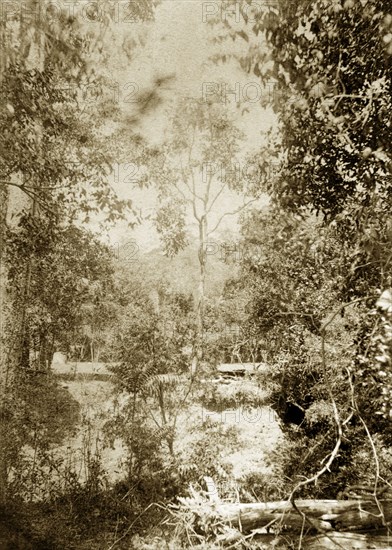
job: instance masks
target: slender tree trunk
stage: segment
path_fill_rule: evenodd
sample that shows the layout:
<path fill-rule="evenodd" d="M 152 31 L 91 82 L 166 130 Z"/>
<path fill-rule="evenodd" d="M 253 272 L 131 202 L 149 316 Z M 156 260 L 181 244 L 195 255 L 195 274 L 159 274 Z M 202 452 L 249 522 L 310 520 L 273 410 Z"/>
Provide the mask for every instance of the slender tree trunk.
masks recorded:
<path fill-rule="evenodd" d="M 168 424 L 165 407 L 164 398 L 164 390 L 162 384 L 159 384 L 158 395 L 158 399 L 161 416 L 163 426 L 166 427 Z M 170 436 L 166 436 L 166 439 L 169 449 L 171 455 L 174 456 L 174 451 L 173 438 L 170 434 Z"/>
<path fill-rule="evenodd" d="M 195 375 L 200 362 L 203 356 L 204 334 L 205 295 L 206 267 L 206 263 L 207 257 L 206 253 L 207 237 L 207 218 L 204 214 L 199 221 L 199 249 L 198 253 L 199 265 L 199 279 L 198 298 L 196 316 L 196 334 L 193 358 L 191 369 L 191 376 Z"/>
<path fill-rule="evenodd" d="M 5 242 L 8 194 L 8 189 L 1 189 L 0 196 L 0 273 L 0 506 L 4 506 L 6 499 L 7 475 L 6 445 L 7 437 L 6 406 L 5 400 L 7 384 L 8 372 L 6 326 L 6 320 L 8 316 L 7 307 L 8 301 L 6 279 L 7 281 L 7 273 L 5 257 Z"/>

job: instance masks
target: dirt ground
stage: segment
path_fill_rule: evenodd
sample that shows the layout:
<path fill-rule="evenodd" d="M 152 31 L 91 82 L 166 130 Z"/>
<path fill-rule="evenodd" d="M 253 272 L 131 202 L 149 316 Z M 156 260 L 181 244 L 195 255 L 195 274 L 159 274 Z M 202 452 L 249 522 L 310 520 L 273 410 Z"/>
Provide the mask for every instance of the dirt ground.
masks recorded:
<path fill-rule="evenodd" d="M 218 412 L 194 403 L 178 416 L 175 451 L 183 455 L 189 455 L 193 445 L 206 423 L 219 425 L 223 428 L 235 428 L 237 433 L 235 449 L 228 447 L 218 458 L 224 464 L 228 464 L 235 480 L 254 472 L 265 475 L 273 471 L 268 458 L 269 453 L 279 445 L 283 437 L 277 417 L 273 410 L 268 406 L 228 408 Z M 120 440 L 116 441 L 113 448 L 105 447 L 102 434 L 102 426 L 116 408 L 111 381 L 87 380 L 80 379 L 63 382 L 69 392 L 81 404 L 81 426 L 76 436 L 69 438 L 58 451 L 68 453 L 82 480 L 86 475 L 84 463 L 88 446 L 92 455 L 99 454 L 109 482 L 121 479 L 125 474 L 125 460 L 126 452 Z M 225 391 L 230 392 L 239 381 L 235 381 L 226 385 Z"/>

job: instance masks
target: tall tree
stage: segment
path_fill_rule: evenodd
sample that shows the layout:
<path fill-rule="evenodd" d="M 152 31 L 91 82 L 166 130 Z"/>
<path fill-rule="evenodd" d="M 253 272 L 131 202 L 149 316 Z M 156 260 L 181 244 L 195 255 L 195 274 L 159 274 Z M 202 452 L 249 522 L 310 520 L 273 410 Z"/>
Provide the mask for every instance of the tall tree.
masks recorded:
<path fill-rule="evenodd" d="M 0 503 L 5 502 L 7 483 L 7 405 L 15 374 L 23 367 L 29 367 L 29 313 L 26 305 L 33 289 L 32 278 L 35 272 L 34 247 L 25 246 L 23 265 L 19 265 L 24 279 L 22 299 L 18 305 L 18 295 L 9 276 L 12 258 L 7 240 L 8 232 L 21 229 L 20 222 L 27 219 L 31 230 L 37 238 L 43 226 L 48 233 L 53 232 L 66 220 L 87 217 L 89 213 L 103 211 L 111 218 L 123 215 L 130 202 L 118 200 L 108 181 L 111 164 L 110 157 L 105 156 L 100 133 L 101 118 L 97 117 L 92 106 L 84 118 L 80 116 L 80 102 L 83 97 L 83 87 L 91 83 L 98 85 L 99 81 L 91 67 L 110 18 L 103 16 L 93 19 L 94 29 L 87 28 L 83 10 L 71 16 L 63 13 L 40 0 L 31 0 L 27 3 L 3 6 L 5 17 L 1 23 L 1 88 L 4 107 L 0 114 L 0 122 L 3 144 L 0 159 L 0 185 L 2 201 L 0 233 L 2 346 L 0 356 L 0 442 Z"/>
<path fill-rule="evenodd" d="M 221 107 L 206 103 L 186 100 L 181 103 L 174 117 L 170 131 L 170 136 L 159 150 L 148 150 L 148 185 L 153 185 L 157 189 L 159 202 L 155 219 L 157 228 L 162 238 L 166 254 L 173 255 L 186 246 L 188 241 L 187 224 L 190 218 L 197 226 L 199 273 L 199 283 L 196 316 L 197 322 L 197 333 L 194 346 L 191 373 L 195 373 L 203 351 L 204 314 L 206 281 L 206 270 L 208 255 L 217 253 L 216 244 L 211 240 L 225 217 L 237 215 L 256 199 L 250 195 L 251 187 L 248 180 L 243 174 L 244 166 L 240 164 L 240 146 L 243 136 L 225 110 Z M 231 211 L 222 209 L 219 201 L 226 197 L 229 192 L 237 198 Z"/>
<path fill-rule="evenodd" d="M 279 139 L 270 142 L 270 151 L 273 157 L 282 159 L 276 178 L 270 178 L 268 189 L 276 202 L 286 210 L 307 217 L 310 211 L 320 214 L 324 226 L 329 225 L 340 243 L 335 260 L 340 267 L 339 300 L 357 304 L 360 300 L 367 306 L 357 307 L 357 324 L 352 363 L 355 367 L 355 400 L 370 430 L 378 433 L 384 442 L 389 441 L 391 410 L 391 360 L 388 333 L 391 294 L 386 290 L 377 302 L 376 295 L 391 286 L 391 234 L 392 102 L 392 26 L 391 3 L 379 0 L 341 1 L 282 0 L 264 9 L 246 2 L 238 5 L 242 22 L 238 28 L 228 24 L 230 37 L 247 41 L 250 46 L 239 62 L 264 85 L 277 117 Z M 363 432 L 360 437 L 350 432 L 350 442 L 353 446 L 363 444 Z M 346 383 L 347 372 L 342 374 L 338 390 Z M 264 165 L 268 156 L 260 154 L 260 164 Z M 338 381 L 329 376 L 329 385 Z"/>
<path fill-rule="evenodd" d="M 371 279 L 373 287 L 386 287 L 391 285 L 390 273 L 391 257 L 389 252 L 391 233 L 390 219 L 392 150 L 391 145 L 392 119 L 392 19 L 390 4 L 379 0 L 318 2 L 282 0 L 262 9 L 246 3 L 239 4 L 242 28 L 231 28 L 228 34 L 240 40 L 247 40 L 251 46 L 239 61 L 243 67 L 254 74 L 265 87 L 266 95 L 275 111 L 279 130 L 279 140 L 269 143 L 270 153 L 282 161 L 276 177 L 269 180 L 268 190 L 282 206 L 296 212 L 304 212 L 309 209 L 322 213 L 328 222 L 334 222 L 340 230 L 350 268 L 348 286 L 355 292 L 355 280 Z M 259 34 L 267 40 L 267 47 L 260 46 Z M 270 159 L 259 156 L 261 166 Z"/>

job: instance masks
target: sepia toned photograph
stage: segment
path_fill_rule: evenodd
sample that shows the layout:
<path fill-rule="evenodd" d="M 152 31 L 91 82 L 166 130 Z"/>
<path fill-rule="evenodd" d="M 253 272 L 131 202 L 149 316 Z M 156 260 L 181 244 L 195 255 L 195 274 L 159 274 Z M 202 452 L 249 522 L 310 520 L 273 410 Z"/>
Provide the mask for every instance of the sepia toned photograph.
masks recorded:
<path fill-rule="evenodd" d="M 0 550 L 392 550 L 392 0 L 0 0 Z"/>

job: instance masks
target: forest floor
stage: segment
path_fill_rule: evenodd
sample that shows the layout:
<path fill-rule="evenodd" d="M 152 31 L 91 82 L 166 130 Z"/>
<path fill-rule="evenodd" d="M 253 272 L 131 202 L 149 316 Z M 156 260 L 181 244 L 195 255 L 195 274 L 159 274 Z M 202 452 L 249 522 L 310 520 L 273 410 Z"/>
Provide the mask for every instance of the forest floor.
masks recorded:
<path fill-rule="evenodd" d="M 103 433 L 103 426 L 115 410 L 116 404 L 113 392 L 113 386 L 110 381 L 85 378 L 80 378 L 73 380 L 68 380 L 64 383 L 71 396 L 80 404 L 80 422 L 75 434 L 68 438 L 59 449 L 60 452 L 68 452 L 72 457 L 73 465 L 79 473 L 79 481 L 84 482 L 87 475 L 86 466 L 86 453 L 89 452 L 91 456 L 99 457 L 109 483 L 123 479 L 126 475 L 126 467 L 125 462 L 126 452 L 120 440 L 116 440 L 112 447 L 105 444 L 105 439 Z"/>
<path fill-rule="evenodd" d="M 127 481 L 129 452 L 119 439 L 109 446 L 104 436 L 104 427 L 121 409 L 123 397 L 115 395 L 112 381 L 85 376 L 72 377 L 62 375 L 58 382 L 69 395 L 69 403 L 76 401 L 79 405 L 79 421 L 61 444 L 55 447 L 50 464 L 58 465 L 58 469 L 45 466 L 41 498 L 39 480 L 34 495 L 26 506 L 17 508 L 17 515 L 0 520 L 0 550 L 11 540 L 25 550 L 41 548 L 36 540 L 49 541 L 42 548 L 56 549 L 67 541 L 64 547 L 77 550 L 145 550 L 178 549 L 179 541 L 169 528 L 160 524 L 169 513 L 161 508 L 151 509 L 146 520 L 148 528 L 140 521 L 136 529 L 131 529 L 138 517 L 127 516 L 129 507 L 122 499 L 121 483 L 116 484 L 116 492 L 111 492 L 117 482 Z M 267 405 L 269 396 L 263 384 L 253 379 L 209 379 L 202 381 L 188 394 L 189 380 L 184 376 L 184 384 L 177 390 L 187 396 L 186 403 L 177 416 L 174 450 L 177 464 L 192 468 L 197 490 L 206 490 L 202 476 L 213 476 L 221 499 L 229 502 L 268 500 L 268 495 L 264 494 L 265 480 L 274 478 L 277 468 L 274 454 L 283 440 L 283 434 L 274 411 Z M 89 486 L 89 481 L 94 480 L 95 465 L 99 465 L 99 484 L 104 490 L 101 496 L 102 502 L 79 490 L 81 486 Z M 75 488 L 74 500 L 59 499 L 53 507 L 46 504 L 44 495 L 63 492 Z M 145 493 L 139 495 L 148 502 L 150 496 L 156 505 L 173 501 L 173 493 L 167 500 Z M 186 496 L 190 479 L 186 474 L 183 486 L 178 496 Z M 246 403 L 245 396 L 258 406 L 237 406 L 241 399 Z M 18 543 L 17 537 L 22 525 L 25 539 Z M 165 459 L 169 465 L 172 458 L 166 450 Z M 172 398 L 174 402 L 181 403 L 176 393 Z M 146 508 L 142 499 L 139 507 Z M 83 517 L 83 529 L 80 521 Z"/>
<path fill-rule="evenodd" d="M 192 456 L 195 444 L 203 438 L 209 438 L 211 447 L 219 443 L 217 461 L 229 472 L 233 481 L 238 481 L 243 477 L 254 473 L 268 475 L 273 467 L 269 458 L 271 452 L 277 448 L 282 440 L 283 436 L 277 416 L 271 407 L 265 404 L 253 406 L 225 406 L 220 408 L 202 405 L 191 399 L 189 404 L 178 416 L 176 427 L 175 452 L 185 459 Z M 86 379 L 77 379 L 63 382 L 70 394 L 81 405 L 80 415 L 81 421 L 76 434 L 64 441 L 60 451 L 73 454 L 72 459 L 83 481 L 85 474 L 84 465 L 87 449 L 93 455 L 100 456 L 103 468 L 107 473 L 106 477 L 110 483 L 126 476 L 126 451 L 120 441 L 115 441 L 113 448 L 105 445 L 102 430 L 104 424 L 115 410 L 116 402 L 113 393 L 113 387 L 110 381 Z M 239 388 L 256 391 L 256 383 L 251 380 L 243 380 L 233 379 L 218 387 L 219 391 L 227 395 L 233 394 Z M 267 391 L 258 395 L 266 403 L 268 399 Z M 210 440 L 219 438 L 219 442 Z"/>

